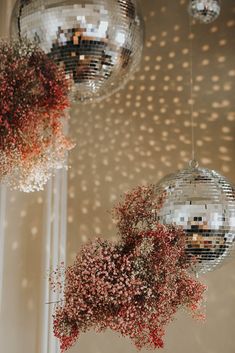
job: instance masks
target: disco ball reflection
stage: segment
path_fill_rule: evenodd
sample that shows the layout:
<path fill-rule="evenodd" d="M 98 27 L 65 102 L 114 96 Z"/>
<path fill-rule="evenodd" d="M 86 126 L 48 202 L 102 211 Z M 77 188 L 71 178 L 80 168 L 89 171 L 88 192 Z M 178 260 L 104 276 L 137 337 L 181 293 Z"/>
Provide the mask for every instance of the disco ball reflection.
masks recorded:
<path fill-rule="evenodd" d="M 156 187 L 156 194 L 160 195 L 164 194 L 164 200 L 162 208 L 157 212 L 157 216 L 160 223 L 181 226 L 187 234 L 187 246 L 186 251 L 188 256 L 197 260 L 195 266 L 195 272 L 200 273 L 205 273 L 212 270 L 218 265 L 222 263 L 225 258 L 229 256 L 234 245 L 235 239 L 235 188 L 227 179 L 215 171 L 203 168 L 200 168 L 196 165 L 190 167 L 168 176 L 161 180 Z"/>
<path fill-rule="evenodd" d="M 65 70 L 68 76 L 72 81 L 72 97 L 74 101 L 84 101 L 104 98 L 121 88 L 132 76 L 139 66 L 143 47 L 143 22 L 137 0 L 17 0 L 13 13 L 11 23 L 11 33 L 37 42 L 46 53 Z"/>
<path fill-rule="evenodd" d="M 220 4 L 220 0 L 190 0 L 189 6 L 188 9 L 190 15 L 197 20 L 202 23 L 210 23 L 217 19 L 220 13 L 221 8 Z"/>

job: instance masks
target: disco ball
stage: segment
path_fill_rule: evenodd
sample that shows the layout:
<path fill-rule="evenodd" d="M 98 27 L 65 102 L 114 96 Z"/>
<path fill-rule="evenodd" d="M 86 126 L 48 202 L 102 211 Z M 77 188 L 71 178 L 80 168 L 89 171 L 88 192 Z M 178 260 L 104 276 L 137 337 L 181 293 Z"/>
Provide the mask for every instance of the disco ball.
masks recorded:
<path fill-rule="evenodd" d="M 160 222 L 167 225 L 171 224 L 182 227 L 187 234 L 186 251 L 189 258 L 193 257 L 196 261 L 195 266 L 195 273 L 205 273 L 212 270 L 218 265 L 222 263 L 224 259 L 230 255 L 235 242 L 235 188 L 227 179 L 215 171 L 203 168 L 199 168 L 197 164 L 192 164 L 187 168 L 166 177 L 159 182 L 156 187 L 156 195 L 164 195 L 162 208 L 157 213 L 157 217 Z"/>
<path fill-rule="evenodd" d="M 72 97 L 74 101 L 84 101 L 104 98 L 121 88 L 130 78 L 139 66 L 142 54 L 144 26 L 137 0 L 17 0 L 12 16 L 11 25 L 11 32 L 12 36 L 26 37 L 30 40 L 35 40 L 46 53 L 57 63 L 66 70 L 67 75 L 72 81 Z"/>
<path fill-rule="evenodd" d="M 210 23 L 217 19 L 220 13 L 221 8 L 220 4 L 220 0 L 190 0 L 189 6 L 188 8 L 189 14 L 197 20 L 198 20 L 202 23 Z"/>

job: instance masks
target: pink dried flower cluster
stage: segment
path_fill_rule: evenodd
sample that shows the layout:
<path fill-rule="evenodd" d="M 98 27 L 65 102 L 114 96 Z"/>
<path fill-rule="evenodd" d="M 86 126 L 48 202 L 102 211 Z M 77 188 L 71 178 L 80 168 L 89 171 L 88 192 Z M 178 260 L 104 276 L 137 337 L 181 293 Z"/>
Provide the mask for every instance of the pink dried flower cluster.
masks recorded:
<path fill-rule="evenodd" d="M 146 186 L 138 186 L 129 192 L 125 194 L 125 198 L 120 201 L 113 209 L 112 214 L 116 224 L 119 231 L 119 234 L 124 241 L 127 242 L 135 241 L 138 236 L 143 230 L 147 230 L 151 229 L 157 222 L 157 215 L 164 202 L 165 195 L 164 191 L 160 196 L 156 194 L 154 185 L 150 185 Z"/>
<path fill-rule="evenodd" d="M 68 95 L 69 91 L 69 85 L 64 73 L 50 60 L 44 52 L 33 44 L 25 40 L 8 42 L 0 40 L 0 160 L 0 181 L 15 189 L 26 191 L 32 191 L 41 189 L 53 172 L 53 169 L 63 167 L 67 151 L 72 148 L 72 144 L 63 133 L 63 125 L 62 120 L 63 112 L 69 105 Z"/>
<path fill-rule="evenodd" d="M 122 236 L 120 243 L 113 243 L 99 239 L 90 243 L 84 247 L 78 255 L 73 265 L 68 267 L 65 271 L 65 283 L 58 281 L 60 269 L 51 275 L 51 283 L 55 290 L 64 286 L 62 303 L 57 306 L 54 316 L 54 334 L 60 341 L 62 353 L 73 345 L 82 333 L 92 329 L 99 331 L 110 329 L 130 338 L 138 349 L 144 348 L 151 349 L 163 347 L 163 341 L 166 325 L 173 320 L 175 313 L 181 308 L 186 308 L 199 318 L 203 315 L 200 307 L 206 287 L 192 277 L 187 270 L 190 266 L 185 255 L 185 235 L 182 230 L 161 225 L 156 222 L 154 227 L 144 229 L 136 226 L 139 222 L 143 222 L 142 212 L 147 188 L 137 188 L 133 200 L 141 199 L 140 207 L 135 203 L 136 214 L 120 212 L 122 208 L 119 204 L 115 213 L 120 216 L 118 222 L 119 230 Z M 128 204 L 133 195 L 128 194 L 124 204 Z M 124 220 L 127 213 L 126 223 Z"/>

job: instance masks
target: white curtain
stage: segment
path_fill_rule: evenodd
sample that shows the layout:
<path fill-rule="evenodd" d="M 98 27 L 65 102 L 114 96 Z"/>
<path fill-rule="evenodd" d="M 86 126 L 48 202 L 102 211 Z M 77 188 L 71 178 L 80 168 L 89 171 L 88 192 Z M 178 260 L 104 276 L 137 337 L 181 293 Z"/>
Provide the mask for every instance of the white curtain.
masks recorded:
<path fill-rule="evenodd" d="M 5 226 L 6 206 L 6 189 L 4 186 L 0 186 L 0 319 L 1 317 L 2 306 L 3 286 L 4 264 L 4 254 L 5 236 Z"/>
<path fill-rule="evenodd" d="M 65 263 L 66 257 L 67 210 L 67 170 L 59 170 L 49 182 L 47 186 L 46 193 L 44 219 L 44 234 L 42 264 L 42 273 L 46 274 L 42 288 L 42 306 L 41 329 L 42 329 L 41 336 L 41 346 L 40 353 L 59 353 L 58 341 L 53 337 L 53 326 L 52 315 L 56 304 L 60 299 L 59 295 L 54 293 L 50 290 L 47 273 L 57 267 L 61 262 Z"/>
<path fill-rule="evenodd" d="M 50 180 L 43 193 L 24 194 L 24 193 L 6 191 L 5 187 L 0 187 L 0 352 L 13 353 L 23 352 L 46 353 L 59 353 L 58 341 L 53 337 L 52 316 L 55 304 L 46 304 L 56 302 L 60 299 L 50 291 L 48 279 L 49 272 L 59 265 L 62 261 L 65 262 L 66 252 L 67 200 L 67 170 L 60 170 L 55 172 L 55 176 Z M 15 0 L 0 0 L 0 37 L 5 38 L 9 36 L 10 19 Z M 7 337 L 10 330 L 11 338 Z"/>

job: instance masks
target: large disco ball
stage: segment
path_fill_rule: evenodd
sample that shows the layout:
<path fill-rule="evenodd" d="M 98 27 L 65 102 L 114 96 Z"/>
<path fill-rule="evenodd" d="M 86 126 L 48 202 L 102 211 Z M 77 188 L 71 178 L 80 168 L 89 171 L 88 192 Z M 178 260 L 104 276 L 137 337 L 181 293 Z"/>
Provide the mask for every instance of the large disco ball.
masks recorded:
<path fill-rule="evenodd" d="M 205 24 L 210 23 L 217 19 L 220 13 L 221 8 L 220 4 L 220 0 L 190 0 L 189 6 L 188 9 L 190 15 L 194 18 L 200 22 Z"/>
<path fill-rule="evenodd" d="M 68 75 L 73 80 L 72 96 L 75 101 L 84 101 L 104 98 L 123 86 L 137 69 L 140 63 L 143 45 L 143 22 L 137 0 L 17 0 L 12 16 L 11 27 L 11 34 L 37 41 L 41 48 L 60 65 L 65 69 Z"/>
<path fill-rule="evenodd" d="M 218 265 L 230 254 L 235 242 L 235 188 L 227 179 L 215 171 L 203 168 L 199 168 L 196 163 L 187 168 L 166 177 L 159 182 L 156 187 L 156 194 L 163 195 L 163 206 L 157 213 L 158 220 L 164 224 L 171 224 L 182 227 L 187 235 L 187 246 L 186 250 L 189 257 L 197 260 L 195 266 L 195 272 L 200 273 L 205 273 L 212 270 Z"/>

